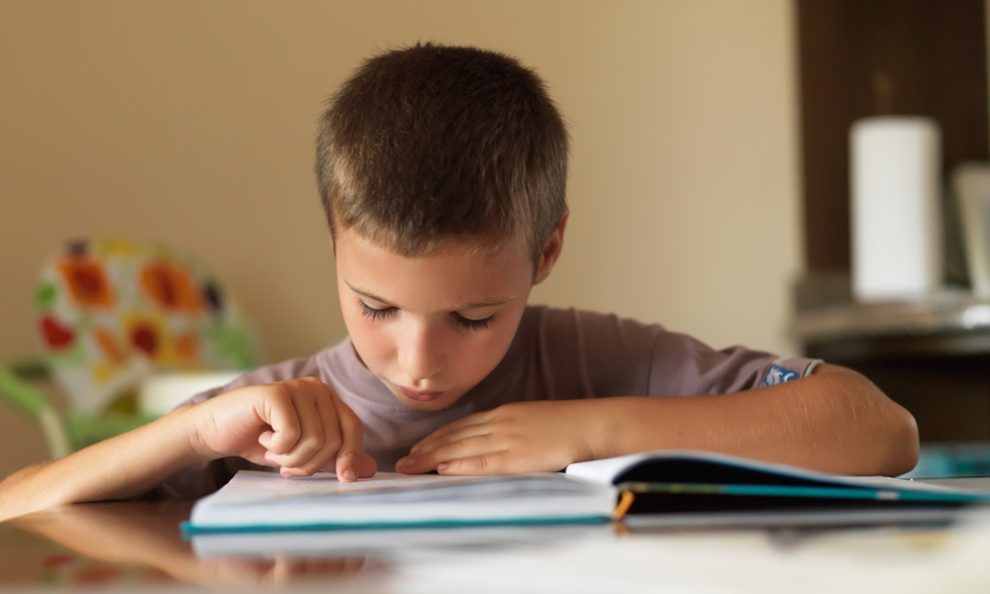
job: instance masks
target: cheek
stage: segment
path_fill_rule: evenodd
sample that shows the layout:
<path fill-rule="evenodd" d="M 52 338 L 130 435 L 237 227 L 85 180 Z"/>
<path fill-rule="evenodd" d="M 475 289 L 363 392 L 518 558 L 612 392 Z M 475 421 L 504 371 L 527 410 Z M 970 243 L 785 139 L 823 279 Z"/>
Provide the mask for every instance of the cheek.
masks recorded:
<path fill-rule="evenodd" d="M 518 319 L 513 319 L 508 323 L 491 328 L 490 331 L 480 333 L 476 336 L 468 335 L 465 342 L 460 350 L 462 361 L 466 368 L 470 367 L 472 375 L 486 375 L 500 363 L 511 344 L 518 326 Z"/>
<path fill-rule="evenodd" d="M 363 361 L 370 367 L 377 367 L 382 360 L 388 358 L 394 349 L 391 339 L 381 323 L 368 319 L 359 311 L 350 310 L 343 312 L 344 321 L 350 338 Z"/>

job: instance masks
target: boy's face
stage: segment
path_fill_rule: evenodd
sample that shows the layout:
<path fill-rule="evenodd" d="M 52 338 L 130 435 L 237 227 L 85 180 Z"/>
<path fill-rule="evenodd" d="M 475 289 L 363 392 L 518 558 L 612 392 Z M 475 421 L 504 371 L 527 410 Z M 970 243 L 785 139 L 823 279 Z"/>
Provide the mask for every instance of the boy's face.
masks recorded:
<path fill-rule="evenodd" d="M 533 265 L 521 240 L 490 256 L 452 244 L 425 256 L 406 257 L 371 242 L 350 229 L 338 229 L 335 240 L 337 280 L 342 314 L 355 349 L 365 366 L 383 381 L 396 398 L 410 409 L 432 411 L 447 408 L 488 375 L 502 359 L 513 340 L 532 286 L 546 278 L 560 251 L 564 222 L 547 243 L 534 279 Z"/>

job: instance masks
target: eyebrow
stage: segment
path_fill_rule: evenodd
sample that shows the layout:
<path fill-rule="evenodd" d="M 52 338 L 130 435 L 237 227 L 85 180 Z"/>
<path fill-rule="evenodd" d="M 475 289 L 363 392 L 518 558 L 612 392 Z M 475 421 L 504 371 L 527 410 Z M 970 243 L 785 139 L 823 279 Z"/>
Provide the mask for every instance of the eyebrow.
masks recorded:
<path fill-rule="evenodd" d="M 515 298 L 511 296 L 480 302 L 473 302 L 465 304 L 462 306 L 454 309 L 454 311 L 468 310 L 505 304 Z M 392 304 L 390 300 L 378 296 L 371 292 L 353 285 L 349 282 L 345 280 L 345 284 L 353 291 L 364 297 L 386 304 Z"/>

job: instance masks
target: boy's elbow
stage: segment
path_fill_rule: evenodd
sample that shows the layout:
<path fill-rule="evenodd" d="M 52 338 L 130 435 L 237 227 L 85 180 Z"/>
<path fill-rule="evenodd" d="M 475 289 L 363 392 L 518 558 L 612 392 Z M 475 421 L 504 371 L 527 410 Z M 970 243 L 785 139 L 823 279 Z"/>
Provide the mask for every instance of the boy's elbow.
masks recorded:
<path fill-rule="evenodd" d="M 894 401 L 868 379 L 855 371 L 835 366 L 828 366 L 825 372 L 838 383 L 832 387 L 850 396 L 854 408 L 858 410 L 856 417 L 865 422 L 857 423 L 860 438 L 855 441 L 866 454 L 860 456 L 855 464 L 858 474 L 897 476 L 912 470 L 917 464 L 920 452 L 919 433 L 915 418 L 908 410 Z"/>
<path fill-rule="evenodd" d="M 887 428 L 884 451 L 880 465 L 882 475 L 897 476 L 912 470 L 917 464 L 920 452 L 919 434 L 917 424 L 912 414 L 904 408 L 891 401 L 890 404 L 892 409 L 887 422 Z"/>

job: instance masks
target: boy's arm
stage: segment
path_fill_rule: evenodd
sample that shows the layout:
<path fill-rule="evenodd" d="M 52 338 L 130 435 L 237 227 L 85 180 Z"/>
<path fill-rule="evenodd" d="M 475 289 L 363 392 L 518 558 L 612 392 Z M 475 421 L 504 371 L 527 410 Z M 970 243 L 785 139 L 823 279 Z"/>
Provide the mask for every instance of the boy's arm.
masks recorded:
<path fill-rule="evenodd" d="M 678 448 L 698 448 L 840 474 L 897 476 L 913 468 L 917 461 L 919 450 L 918 430 L 913 416 L 860 374 L 841 367 L 822 365 L 809 377 L 749 392 L 694 398 L 665 399 L 664 407 L 650 406 L 651 399 L 621 399 L 603 439 L 606 450 L 627 453 L 641 450 L 657 440 L 649 422 L 662 414 L 664 430 L 670 433 L 665 441 L 676 443 Z"/>
<path fill-rule="evenodd" d="M 401 472 L 423 472 L 436 468 L 444 474 L 468 474 L 546 470 L 558 470 L 572 462 L 661 449 L 688 449 L 712 451 L 837 473 L 898 475 L 911 469 L 918 459 L 918 432 L 913 417 L 860 374 L 841 367 L 822 365 L 809 377 L 747 392 L 689 397 L 618 397 L 587 400 L 514 403 L 462 419 L 436 431 L 416 445 L 397 467 Z"/>
<path fill-rule="evenodd" d="M 60 459 L 42 463 L 22 469 L 0 482 L 0 520 L 66 503 L 112 499 L 124 499 L 145 493 L 182 468 L 206 460 L 192 445 L 189 433 L 192 426 L 190 417 L 195 407 L 189 407 L 172 413 L 134 430 L 105 440 Z"/>
<path fill-rule="evenodd" d="M 258 464 L 280 467 L 283 476 L 307 476 L 324 469 L 335 469 L 342 481 L 375 475 L 377 463 L 363 450 L 361 421 L 327 385 L 314 378 L 301 378 L 271 384 L 246 386 L 194 405 L 179 409 L 142 427 L 98 443 L 60 459 L 25 468 L 0 482 L 0 520 L 65 503 L 128 498 L 144 494 L 179 470 L 189 465 L 227 456 L 238 456 Z"/>

